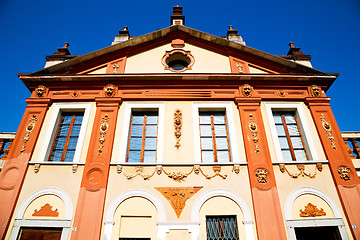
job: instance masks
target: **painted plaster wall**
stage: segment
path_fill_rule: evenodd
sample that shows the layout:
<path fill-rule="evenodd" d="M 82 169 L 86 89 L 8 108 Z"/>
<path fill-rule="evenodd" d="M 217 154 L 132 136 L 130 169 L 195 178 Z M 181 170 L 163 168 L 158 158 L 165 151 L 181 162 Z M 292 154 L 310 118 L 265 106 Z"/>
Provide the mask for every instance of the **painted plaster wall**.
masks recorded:
<path fill-rule="evenodd" d="M 232 171 L 233 166 L 222 166 L 221 170 L 221 174 L 228 175 L 226 179 L 216 176 L 210 180 L 205 178 L 201 173 L 197 175 L 194 173 L 191 174 L 181 182 L 178 182 L 171 179 L 162 172 L 159 176 L 156 172 L 153 177 L 148 180 L 144 180 L 140 175 L 127 180 L 127 176 L 135 175 L 135 166 L 123 166 L 122 172 L 118 175 L 116 166 L 111 166 L 104 212 L 104 217 L 108 210 L 110 204 L 116 197 L 126 191 L 134 189 L 139 189 L 147 191 L 159 198 L 166 211 L 166 222 L 191 222 L 191 213 L 194 203 L 199 196 L 206 191 L 218 188 L 226 189 L 235 193 L 241 197 L 245 201 L 251 212 L 253 212 L 251 195 L 248 176 L 248 172 L 246 166 L 240 167 L 240 173 L 237 174 Z M 202 187 L 200 191 L 194 194 L 191 198 L 187 200 L 184 208 L 179 218 L 176 215 L 170 203 L 155 187 Z M 168 173 L 176 172 L 189 173 L 192 167 L 167 166 L 163 166 Z M 229 211 L 233 208 L 232 204 L 228 205 L 229 198 L 221 198 L 219 203 L 224 209 L 231 208 Z M 202 168 L 205 174 L 212 176 L 214 173 L 211 166 L 203 166 Z M 144 167 L 143 174 L 145 175 L 149 175 L 155 170 L 155 166 Z M 203 208 L 202 213 L 207 214 L 210 208 Z M 120 219 L 112 219 L 116 222 Z M 135 224 L 133 228 L 137 228 Z"/>
<path fill-rule="evenodd" d="M 74 212 L 76 207 L 83 171 L 83 166 L 79 166 L 77 172 L 73 174 L 71 165 L 61 165 L 63 166 L 55 165 L 42 165 L 38 173 L 34 173 L 34 165 L 30 165 L 28 169 L 24 183 L 15 208 L 14 215 L 9 226 L 9 230 L 7 234 L 5 239 L 9 239 L 14 222 L 14 218 L 19 209 L 20 205 L 23 203 L 26 198 L 34 192 L 42 188 L 49 187 L 55 187 L 60 189 L 67 193 L 70 197 L 72 201 Z M 64 208 L 57 204 L 56 204 L 59 208 L 59 212 L 63 212 Z M 30 207 L 29 211 L 31 211 L 36 205 Z M 29 212 L 25 212 L 25 215 L 28 216 Z M 39 199 L 40 203 L 44 200 Z M 51 201 L 55 204 L 57 202 Z"/>
<path fill-rule="evenodd" d="M 344 213 L 342 209 L 340 200 L 337 193 L 329 168 L 328 164 L 323 164 L 323 168 L 322 172 L 318 172 L 315 178 L 311 179 L 308 177 L 301 177 L 301 176 L 296 179 L 291 178 L 287 173 L 281 173 L 278 165 L 274 165 L 274 170 L 279 196 L 281 206 L 283 214 L 285 210 L 284 208 L 286 199 L 292 191 L 298 188 L 305 187 L 313 187 L 318 189 L 330 196 L 335 202 L 338 207 L 341 211 L 347 230 L 350 240 L 352 238 L 347 221 L 346 221 Z M 307 196 L 296 201 L 293 209 L 292 210 L 292 215 L 295 216 L 299 214 L 298 205 L 303 210 L 308 203 L 307 201 L 314 200 L 313 196 Z M 314 174 L 316 166 L 315 164 L 305 164 L 305 172 L 308 173 Z M 317 207 L 326 209 L 329 213 L 331 212 L 327 207 L 323 201 L 316 199 L 314 205 L 320 204 Z M 289 171 L 289 172 L 294 174 L 298 172 L 296 165 L 289 165 L 289 164 L 285 166 Z M 332 214 L 328 215 L 332 217 Z"/>
<path fill-rule="evenodd" d="M 164 67 L 161 62 L 162 57 L 165 55 L 165 51 L 173 50 L 170 43 L 164 45 L 127 58 L 125 69 L 125 73 L 173 73 L 169 70 L 164 70 Z M 207 50 L 187 43 L 186 42 L 183 50 L 190 51 L 195 58 L 195 62 L 191 70 L 187 70 L 186 73 L 231 73 L 229 59 L 227 56 L 224 56 Z"/>

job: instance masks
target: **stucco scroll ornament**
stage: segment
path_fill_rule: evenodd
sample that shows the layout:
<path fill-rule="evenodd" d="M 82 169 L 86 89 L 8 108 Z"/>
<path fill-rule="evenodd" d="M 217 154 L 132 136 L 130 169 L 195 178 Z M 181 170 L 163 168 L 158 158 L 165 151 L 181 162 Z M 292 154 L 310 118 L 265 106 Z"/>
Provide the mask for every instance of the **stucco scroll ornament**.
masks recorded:
<path fill-rule="evenodd" d="M 190 172 L 186 173 L 176 172 L 168 173 L 163 167 L 162 170 L 167 176 L 175 181 L 180 182 L 184 181 L 186 177 L 187 178 L 194 170 L 194 168 L 192 168 Z"/>
<path fill-rule="evenodd" d="M 303 210 L 300 209 L 300 217 L 311 217 L 322 216 L 326 216 L 326 212 L 322 209 L 324 208 L 319 209 L 314 205 L 310 203 L 308 203 L 305 207 L 305 209 Z"/>
<path fill-rule="evenodd" d="M 116 92 L 116 89 L 114 85 L 113 84 L 109 84 L 104 87 L 105 96 L 107 97 L 111 97 L 115 96 Z"/>
<path fill-rule="evenodd" d="M 312 85 L 311 87 L 310 85 L 310 92 L 312 97 L 320 97 L 321 95 L 321 89 L 320 87 L 316 85 Z"/>
<path fill-rule="evenodd" d="M 298 178 L 300 176 L 304 177 L 306 176 L 310 178 L 315 178 L 315 177 L 317 173 L 317 169 L 320 173 L 322 170 L 322 163 L 317 163 L 315 168 L 315 172 L 314 174 L 306 173 L 305 170 L 305 166 L 303 165 L 296 165 L 299 172 L 293 174 L 289 172 L 285 165 L 286 164 L 279 164 L 280 171 L 283 173 L 285 172 L 292 178 Z"/>
<path fill-rule="evenodd" d="M 268 170 L 264 168 L 260 168 L 256 170 L 255 174 L 257 178 L 257 181 L 260 183 L 267 183 L 268 181 Z"/>
<path fill-rule="evenodd" d="M 251 134 L 251 139 L 254 143 L 254 148 L 256 153 L 259 154 L 260 152 L 259 145 L 257 144 L 259 140 L 258 136 L 256 135 L 258 134 L 257 129 L 257 125 L 253 119 L 253 115 L 251 113 L 249 116 L 250 118 L 249 123 L 249 127 Z"/>
<path fill-rule="evenodd" d="M 242 93 L 244 97 L 251 97 L 253 92 L 253 87 L 248 84 L 244 84 L 243 86 L 242 84 Z"/>
<path fill-rule="evenodd" d="M 36 121 L 38 120 L 36 116 L 34 115 L 33 115 L 29 118 L 30 122 L 30 124 L 29 122 L 26 128 L 25 135 L 23 138 L 23 142 L 24 142 L 20 149 L 21 152 L 24 152 L 26 147 L 26 143 L 30 140 L 30 136 L 32 133 L 35 127 Z"/>
<path fill-rule="evenodd" d="M 43 98 L 45 96 L 47 89 L 45 86 L 41 85 L 39 85 L 35 90 L 36 96 L 39 98 Z"/>
<path fill-rule="evenodd" d="M 334 136 L 332 134 L 331 126 L 325 119 L 324 115 L 322 114 L 321 113 L 320 118 L 322 122 L 322 125 L 326 132 L 327 136 L 327 137 L 329 140 L 332 146 L 332 148 L 336 150 L 337 149 Z"/>
<path fill-rule="evenodd" d="M 174 133 L 177 140 L 176 144 L 175 145 L 175 146 L 178 150 L 181 145 L 180 144 L 181 131 L 182 125 L 182 114 L 181 110 L 177 109 L 174 114 L 174 121 L 175 133 Z"/>
<path fill-rule="evenodd" d="M 350 168 L 345 166 L 340 167 L 338 168 L 338 172 L 340 176 L 340 178 L 346 181 L 347 181 L 351 180 L 350 175 Z"/>
<path fill-rule="evenodd" d="M 100 144 L 98 150 L 98 155 L 102 155 L 101 154 L 103 151 L 105 139 L 105 136 L 107 132 L 109 127 L 109 122 L 110 118 L 106 113 L 104 117 L 102 117 L 102 124 L 100 126 L 100 130 L 99 134 L 100 134 L 99 140 Z"/>

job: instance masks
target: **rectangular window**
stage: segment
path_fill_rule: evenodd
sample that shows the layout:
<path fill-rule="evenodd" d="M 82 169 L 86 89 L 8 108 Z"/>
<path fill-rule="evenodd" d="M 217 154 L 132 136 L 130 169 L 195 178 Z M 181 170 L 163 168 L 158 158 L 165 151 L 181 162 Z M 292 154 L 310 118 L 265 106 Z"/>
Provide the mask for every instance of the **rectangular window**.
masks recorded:
<path fill-rule="evenodd" d="M 236 216 L 206 216 L 206 220 L 207 238 L 209 240 L 237 240 L 239 239 L 238 228 L 236 218 Z"/>
<path fill-rule="evenodd" d="M 131 116 L 130 125 L 130 132 L 129 136 L 128 145 L 127 162 L 139 162 L 152 163 L 156 162 L 157 141 L 158 129 L 158 112 L 148 111 L 150 112 L 133 112 Z"/>
<path fill-rule="evenodd" d="M 72 162 L 74 158 L 76 148 L 79 136 L 84 114 L 83 112 L 62 112 L 57 128 L 55 140 L 53 141 L 53 145 L 50 154 L 49 161 L 60 162 Z"/>
<path fill-rule="evenodd" d="M 201 154 L 202 162 L 208 163 L 217 162 L 230 162 L 231 160 L 229 148 L 228 131 L 226 119 L 226 116 L 224 112 L 203 112 L 199 112 L 200 132 L 200 136 Z"/>
<path fill-rule="evenodd" d="M 277 112 L 273 112 L 274 121 L 277 134 L 284 162 L 285 161 L 305 161 L 309 159 L 305 146 L 304 141 L 295 112 L 281 112 L 275 111 Z"/>
<path fill-rule="evenodd" d="M 43 239 L 50 240 L 61 240 L 62 228 L 21 228 L 20 231 L 19 235 L 17 239 L 22 240 L 45 240 Z"/>

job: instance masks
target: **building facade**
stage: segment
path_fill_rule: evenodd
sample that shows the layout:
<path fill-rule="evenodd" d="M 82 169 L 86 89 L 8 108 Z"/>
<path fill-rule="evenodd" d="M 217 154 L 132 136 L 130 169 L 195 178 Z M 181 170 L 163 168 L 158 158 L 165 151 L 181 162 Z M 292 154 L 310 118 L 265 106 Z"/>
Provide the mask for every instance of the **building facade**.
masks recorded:
<path fill-rule="evenodd" d="M 171 26 L 139 37 L 131 37 L 126 26 L 115 38 L 111 46 L 80 56 L 70 54 L 68 44 L 47 58 L 46 68 L 35 72 L 17 75 L 32 93 L 17 133 L 0 174 L 0 234 L 3 239 L 190 239 L 360 239 L 360 181 L 356 171 L 360 166 L 360 160 L 350 156 L 352 150 L 345 144 L 329 104 L 330 98 L 325 94 L 338 75 L 322 72 L 311 67 L 311 55 L 306 55 L 291 43 L 289 53 L 284 56 L 276 56 L 248 47 L 238 33 L 230 26 L 226 37 L 218 37 L 187 27 L 181 7 L 176 6 L 171 17 Z"/>

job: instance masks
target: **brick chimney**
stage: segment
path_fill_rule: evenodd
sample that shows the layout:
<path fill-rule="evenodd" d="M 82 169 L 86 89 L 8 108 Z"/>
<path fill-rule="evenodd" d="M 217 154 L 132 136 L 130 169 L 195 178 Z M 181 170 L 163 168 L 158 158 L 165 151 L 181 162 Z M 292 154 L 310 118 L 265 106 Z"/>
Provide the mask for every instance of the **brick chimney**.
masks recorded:
<path fill-rule="evenodd" d="M 312 67 L 311 62 L 310 64 L 311 56 L 312 55 L 305 55 L 304 52 L 300 51 L 301 48 L 297 47 L 294 47 L 293 41 L 289 43 L 290 48 L 287 54 L 288 55 L 281 55 L 280 57 L 296 62 L 304 65 L 310 67 Z"/>
<path fill-rule="evenodd" d="M 67 41 L 62 48 L 57 48 L 58 52 L 55 52 L 51 55 L 49 55 L 45 57 L 46 61 L 45 68 L 51 66 L 68 60 L 80 56 L 78 55 L 71 55 L 68 48 L 69 47 L 69 43 Z"/>
<path fill-rule="evenodd" d="M 173 7 L 173 15 L 171 15 L 171 25 L 185 25 L 185 16 L 182 15 L 182 6 L 178 6 L 178 5 Z"/>

